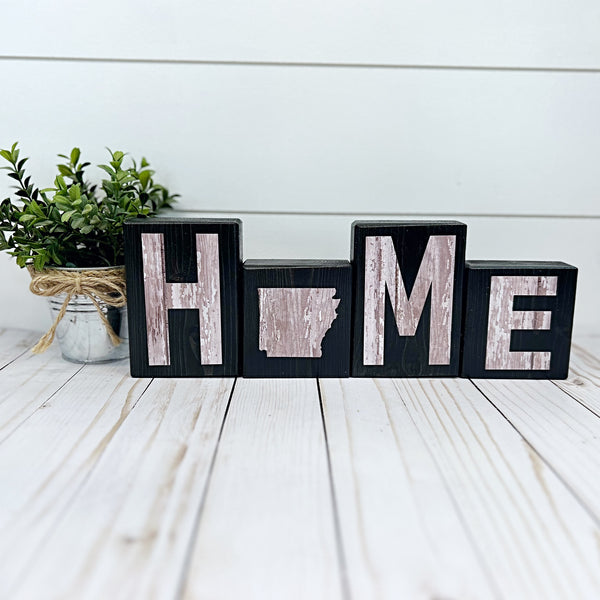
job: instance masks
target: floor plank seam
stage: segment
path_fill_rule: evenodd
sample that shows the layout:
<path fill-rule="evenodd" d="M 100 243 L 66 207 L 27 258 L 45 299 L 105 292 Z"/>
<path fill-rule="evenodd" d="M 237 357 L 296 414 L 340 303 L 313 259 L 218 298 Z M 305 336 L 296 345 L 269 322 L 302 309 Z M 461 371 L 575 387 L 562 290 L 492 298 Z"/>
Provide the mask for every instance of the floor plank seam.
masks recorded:
<path fill-rule="evenodd" d="M 592 519 L 596 525 L 600 526 L 600 516 L 596 514 L 593 510 L 577 493 L 573 488 L 546 458 L 512 422 L 502 411 L 480 388 L 473 380 L 469 380 L 475 387 L 498 412 L 503 417 L 541 461 L 543 462 L 575 499 L 577 502 Z M 570 399 L 570 394 L 566 394 Z M 563 392 L 562 388 L 558 388 Z"/>
<path fill-rule="evenodd" d="M 49 396 L 44 400 L 40 404 L 37 408 L 17 425 L 4 437 L 0 441 L 0 446 L 9 438 L 25 423 L 35 414 L 48 402 L 57 394 L 75 377 L 83 370 L 86 365 L 84 364 L 76 370 L 77 371 L 70 376 Z"/>
<path fill-rule="evenodd" d="M 493 565 L 488 565 L 485 558 L 476 542 L 469 526 L 468 522 L 460 508 L 460 504 L 454 495 L 444 475 L 444 470 L 438 461 L 429 443 L 423 434 L 406 403 L 401 391 L 394 380 L 394 386 L 405 408 L 406 412 L 416 431 L 427 451 L 438 473 L 443 486 L 449 497 L 458 519 L 463 528 L 466 537 L 473 550 L 474 555 L 485 577 L 486 577 L 495 598 L 499 600 L 503 599 L 500 589 L 493 575 Z M 389 409 L 385 400 L 382 394 L 382 400 L 384 404 L 390 426 L 394 428 L 393 420 L 390 417 Z"/>
<path fill-rule="evenodd" d="M 350 583 L 349 584 L 347 562 L 345 553 L 337 498 L 333 476 L 333 471 L 326 423 L 320 381 L 317 377 L 316 382 L 320 408 L 323 431 L 325 442 L 327 464 L 333 513 L 335 534 L 341 580 L 342 596 L 345 600 L 351 600 Z"/>
<path fill-rule="evenodd" d="M 193 555 L 195 547 L 200 524 L 204 510 L 212 478 L 220 444 L 238 379 L 236 376 L 231 388 L 217 439 L 210 463 L 203 492 L 201 496 L 199 505 L 190 530 L 190 535 L 178 583 L 177 584 L 174 596 L 176 600 L 183 598 Z"/>
<path fill-rule="evenodd" d="M 600 418 L 600 415 L 575 396 L 567 389 L 563 387 L 557 382 L 553 380 L 550 380 L 551 383 L 555 385 L 558 389 L 575 401 L 589 412 L 595 416 L 595 417 Z"/>
<path fill-rule="evenodd" d="M 0 367 L 0 371 L 4 370 L 7 367 L 23 356 L 28 352 L 34 347 L 35 343 L 32 343 L 27 345 L 25 349 L 13 358 L 6 363 Z"/>
<path fill-rule="evenodd" d="M 40 542 L 36 550 L 32 555 L 33 556 L 40 554 L 46 544 L 52 536 L 57 528 L 63 520 L 68 512 L 72 504 L 93 474 L 102 458 L 106 452 L 110 444 L 108 444 L 100 454 L 95 462 L 82 479 L 80 483 L 71 495 L 68 501 L 44 537 Z M 141 392 L 126 418 L 129 417 L 154 380 L 155 379 L 151 379 Z M 25 567 L 20 576 L 15 580 L 22 581 L 26 579 L 28 567 Z M 83 365 L 70 379 L 71 379 L 87 365 Z M 13 592 L 19 591 L 17 587 Z M 67 380 L 64 385 L 68 384 Z"/>

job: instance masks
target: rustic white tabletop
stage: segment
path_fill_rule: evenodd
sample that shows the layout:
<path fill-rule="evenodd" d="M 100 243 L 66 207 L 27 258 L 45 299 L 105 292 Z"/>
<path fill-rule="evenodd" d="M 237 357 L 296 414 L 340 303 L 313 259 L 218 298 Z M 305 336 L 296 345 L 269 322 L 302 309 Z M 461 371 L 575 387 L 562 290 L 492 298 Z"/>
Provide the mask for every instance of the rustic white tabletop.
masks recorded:
<path fill-rule="evenodd" d="M 0 333 L 0 597 L 9 599 L 171 599 L 367 599 L 600 598 L 600 337 L 579 338 L 573 352 L 571 377 L 567 382 L 481 381 L 443 379 L 247 380 L 241 379 L 137 380 L 129 378 L 127 362 L 84 367 L 63 361 L 55 348 L 38 357 L 27 351 L 37 337 L 29 332 L 6 330 Z"/>

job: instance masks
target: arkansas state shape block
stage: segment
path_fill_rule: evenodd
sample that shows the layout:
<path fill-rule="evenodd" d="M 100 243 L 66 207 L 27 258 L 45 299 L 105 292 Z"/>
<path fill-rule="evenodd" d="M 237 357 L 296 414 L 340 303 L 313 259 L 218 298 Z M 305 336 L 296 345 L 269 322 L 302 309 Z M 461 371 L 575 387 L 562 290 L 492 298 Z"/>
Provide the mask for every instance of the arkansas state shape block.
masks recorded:
<path fill-rule="evenodd" d="M 562 379 L 567 378 L 575 299 L 577 269 L 569 264 L 557 262 L 474 261 L 466 261 L 466 293 L 461 375 L 465 377 L 482 378 Z"/>
<path fill-rule="evenodd" d="M 354 306 L 352 376 L 389 377 L 457 376 L 459 371 L 463 274 L 466 238 L 466 225 L 453 221 L 357 221 L 352 225 L 352 242 L 354 277 Z"/>
<path fill-rule="evenodd" d="M 352 271 L 348 261 L 245 261 L 244 266 L 244 377 L 345 377 L 349 376 L 351 309 L 352 293 L 351 289 Z"/>
<path fill-rule="evenodd" d="M 198 220 L 153 219 L 126 222 L 124 233 L 125 240 L 131 375 L 138 377 L 170 377 L 235 376 L 239 370 L 239 308 L 240 236 L 241 222 L 237 220 Z"/>

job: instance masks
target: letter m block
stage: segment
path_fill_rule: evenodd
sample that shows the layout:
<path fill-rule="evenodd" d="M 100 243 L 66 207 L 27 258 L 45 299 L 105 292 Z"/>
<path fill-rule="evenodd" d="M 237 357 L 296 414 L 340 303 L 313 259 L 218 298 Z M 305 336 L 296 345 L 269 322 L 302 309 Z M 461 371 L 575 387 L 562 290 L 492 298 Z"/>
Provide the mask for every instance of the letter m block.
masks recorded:
<path fill-rule="evenodd" d="M 361 221 L 353 223 L 352 236 L 354 282 L 353 361 L 352 376 L 387 377 L 408 377 L 457 376 L 459 372 L 463 277 L 466 239 L 466 225 L 454 221 L 382 222 Z"/>
<path fill-rule="evenodd" d="M 127 222 L 125 226 L 125 242 L 131 375 L 137 377 L 172 377 L 235 376 L 239 371 L 239 278 L 241 266 L 240 235 L 241 222 L 237 220 L 179 219 L 146 219 Z"/>

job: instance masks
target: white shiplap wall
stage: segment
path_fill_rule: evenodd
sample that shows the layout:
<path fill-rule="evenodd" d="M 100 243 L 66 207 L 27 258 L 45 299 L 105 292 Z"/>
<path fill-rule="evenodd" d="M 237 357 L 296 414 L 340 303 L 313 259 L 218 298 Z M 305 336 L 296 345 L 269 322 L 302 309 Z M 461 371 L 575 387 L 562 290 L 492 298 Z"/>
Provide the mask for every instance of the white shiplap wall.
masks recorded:
<path fill-rule="evenodd" d="M 576 331 L 600 330 L 597 302 L 600 272 L 600 5 L 589 0 L 479 3 L 474 0 L 411 2 L 272 2 L 165 2 L 41 3 L 30 0 L 3 6 L 0 42 L 0 146 L 19 140 L 36 181 L 50 184 L 56 155 L 78 144 L 93 163 L 104 161 L 104 145 L 146 155 L 170 187 L 182 194 L 180 209 L 195 214 L 236 214 L 245 222 L 245 257 L 348 257 L 352 218 L 454 217 L 469 223 L 468 257 L 565 260 L 580 267 L 576 320 Z M 44 328 L 49 323 L 43 301 L 28 294 L 26 275 L 2 256 L 0 274 L 5 279 L 0 324 Z M 8 194 L 8 179 L 1 178 L 0 197 Z"/>

